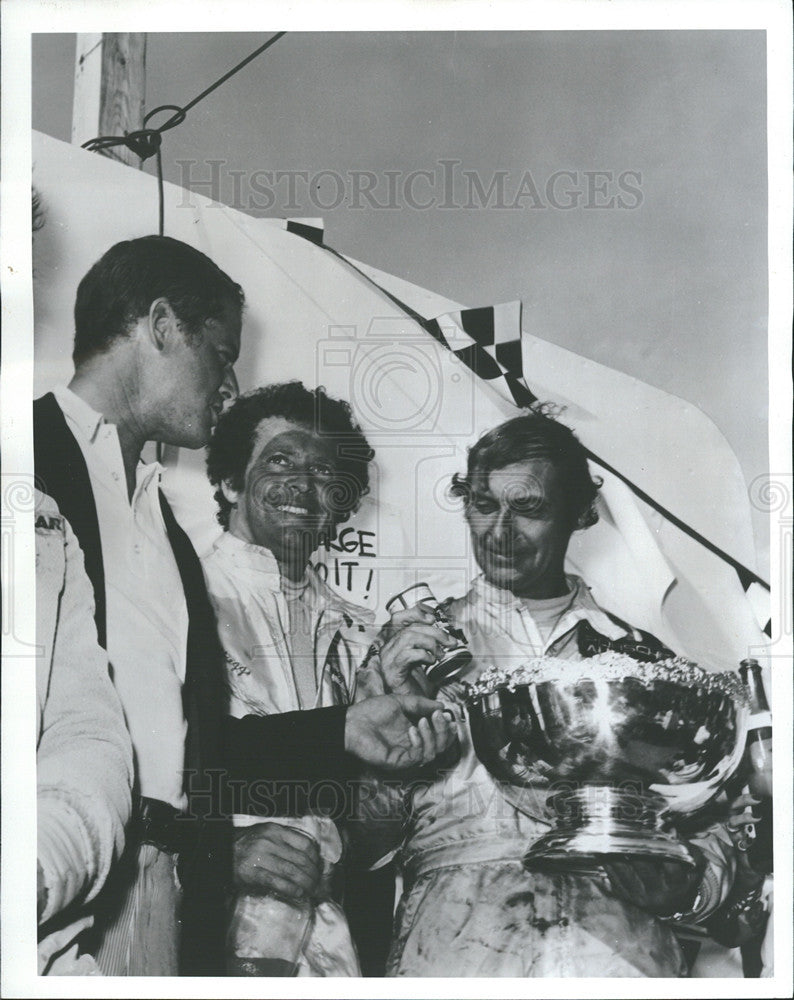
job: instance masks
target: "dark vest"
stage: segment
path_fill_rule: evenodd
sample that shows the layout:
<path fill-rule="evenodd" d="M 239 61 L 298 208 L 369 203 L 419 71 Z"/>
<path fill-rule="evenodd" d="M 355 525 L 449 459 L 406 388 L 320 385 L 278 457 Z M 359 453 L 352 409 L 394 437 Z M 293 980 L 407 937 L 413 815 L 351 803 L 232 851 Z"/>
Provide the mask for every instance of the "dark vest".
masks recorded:
<path fill-rule="evenodd" d="M 222 786 L 222 730 L 227 701 L 223 653 L 217 634 L 215 618 L 206 590 L 201 565 L 190 540 L 178 524 L 162 490 L 159 499 L 166 530 L 183 585 L 189 619 L 186 655 L 186 673 L 182 696 L 187 731 L 185 759 L 188 812 L 195 820 L 197 849 L 180 861 L 183 895 L 181 974 L 186 975 L 223 975 L 225 919 L 224 892 L 229 866 L 229 827 Z M 86 569 L 94 589 L 97 630 L 100 643 L 106 648 L 106 608 L 104 570 L 97 513 L 86 463 L 78 445 L 52 392 L 33 402 L 34 458 L 36 487 L 54 499 L 72 527 L 83 551 Z"/>

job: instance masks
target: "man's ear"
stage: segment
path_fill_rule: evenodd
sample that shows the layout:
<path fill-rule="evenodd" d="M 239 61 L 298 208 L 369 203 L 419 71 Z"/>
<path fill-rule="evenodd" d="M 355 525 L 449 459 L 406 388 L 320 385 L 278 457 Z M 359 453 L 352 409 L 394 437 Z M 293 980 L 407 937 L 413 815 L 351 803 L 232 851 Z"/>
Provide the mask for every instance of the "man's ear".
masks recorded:
<path fill-rule="evenodd" d="M 241 491 L 239 491 L 233 488 L 229 480 L 222 480 L 220 486 L 221 490 L 225 498 L 230 504 L 235 505 L 238 503 Z"/>
<path fill-rule="evenodd" d="M 179 322 L 170 303 L 167 298 L 161 297 L 151 303 L 148 316 L 149 322 L 149 332 L 153 343 L 158 351 L 162 351 L 168 343 L 174 333 L 179 332 Z"/>

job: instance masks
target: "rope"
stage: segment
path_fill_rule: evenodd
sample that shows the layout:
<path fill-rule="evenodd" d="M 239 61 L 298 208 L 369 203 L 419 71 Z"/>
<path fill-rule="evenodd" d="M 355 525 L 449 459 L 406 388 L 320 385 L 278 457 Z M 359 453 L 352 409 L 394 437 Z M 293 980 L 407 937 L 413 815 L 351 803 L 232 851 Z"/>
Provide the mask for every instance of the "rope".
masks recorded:
<path fill-rule="evenodd" d="M 266 50 L 283 36 L 286 32 L 278 32 L 214 82 L 184 106 L 166 104 L 159 106 L 148 113 L 143 120 L 144 128 L 128 133 L 123 136 L 98 136 L 82 144 L 82 148 L 96 152 L 122 145 L 127 147 L 143 161 L 156 154 L 159 208 L 158 218 L 160 235 L 164 235 L 164 193 L 161 150 L 163 133 L 183 123 L 189 111 Z M 146 127 L 152 118 L 165 111 L 174 112 L 162 125 L 155 127 Z"/>
<path fill-rule="evenodd" d="M 757 583 L 769 592 L 770 584 L 758 575 L 701 534 L 694 528 L 671 512 L 638 486 L 627 476 L 598 456 L 589 449 L 585 449 L 588 458 L 605 470 L 616 476 L 641 500 L 684 533 L 700 544 L 734 569 L 745 591 L 751 583 Z M 377 289 L 410 318 L 438 341 L 432 327 L 434 321 L 428 320 L 376 282 L 344 255 L 323 242 L 322 247 L 332 255 L 344 263 Z M 448 344 L 443 344 L 447 349 L 451 350 Z"/>
<path fill-rule="evenodd" d="M 225 82 L 287 33 L 279 31 L 229 71 L 217 80 L 181 109 L 182 117 L 180 118 L 176 115 L 165 123 L 164 129 L 173 127 L 181 122 L 188 111 Z"/>
<path fill-rule="evenodd" d="M 279 31 L 184 106 L 165 104 L 150 111 L 144 118 L 144 127 L 153 116 L 168 110 L 175 112 L 163 124 L 155 128 L 145 128 L 120 136 L 100 136 L 83 143 L 81 147 L 93 151 L 98 151 L 120 145 L 124 145 L 138 155 L 142 161 L 156 154 L 159 204 L 159 234 L 164 235 L 164 198 L 161 149 L 163 133 L 183 123 L 189 111 L 286 34 Z M 770 584 L 713 543 L 656 501 L 627 477 L 588 449 L 587 456 L 595 463 L 616 476 L 629 487 L 636 496 L 690 537 L 698 542 L 735 570 L 744 588 L 754 581 L 769 591 Z M 427 330 L 430 322 L 380 286 L 342 255 L 324 243 L 322 247 L 344 262 L 382 292 L 412 319 Z"/>

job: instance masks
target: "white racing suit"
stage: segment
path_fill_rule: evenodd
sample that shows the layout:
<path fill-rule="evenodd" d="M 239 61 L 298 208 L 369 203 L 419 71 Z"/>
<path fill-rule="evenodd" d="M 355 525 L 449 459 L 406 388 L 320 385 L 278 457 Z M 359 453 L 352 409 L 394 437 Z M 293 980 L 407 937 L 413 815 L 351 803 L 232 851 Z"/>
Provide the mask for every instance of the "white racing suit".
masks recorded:
<path fill-rule="evenodd" d="M 230 694 L 230 715 L 240 718 L 252 714 L 273 714 L 352 703 L 356 695 L 358 665 L 364 658 L 375 633 L 365 623 L 372 614 L 339 598 L 310 566 L 304 580 L 304 602 L 309 606 L 318 698 L 313 706 L 301 705 L 290 659 L 288 610 L 277 562 L 270 551 L 224 532 L 203 564 L 209 592 L 217 617 L 219 634 L 225 653 Z M 329 898 L 317 904 L 313 930 L 303 950 L 298 976 L 360 976 L 359 963 L 342 907 Z M 325 870 L 324 884 L 330 881 L 333 868 L 343 856 L 343 842 L 335 822 L 326 816 L 282 817 L 266 820 L 248 816 L 237 816 L 234 825 L 246 826 L 254 822 L 275 821 L 312 835 L 319 844 Z"/>
<path fill-rule="evenodd" d="M 595 876 L 527 873 L 520 862 L 531 842 L 550 830 L 553 820 L 546 809 L 544 791 L 523 790 L 518 809 L 511 802 L 514 790 L 497 782 L 475 756 L 467 720 L 459 724 L 460 758 L 416 783 L 409 797 L 402 857 L 404 885 L 387 972 L 390 976 L 531 977 L 670 977 L 687 973 L 682 953 L 670 925 L 614 895 L 606 879 Z M 465 598 L 452 602 L 447 612 L 466 634 L 475 659 L 464 679 L 473 680 L 487 666 L 505 667 L 541 655 L 581 660 L 574 630 L 581 619 L 612 641 L 625 637 L 628 632 L 598 607 L 580 579 L 568 577 L 573 599 L 544 642 L 526 607 L 509 592 L 495 589 L 479 578 Z M 733 873 L 729 842 L 710 836 L 697 842 L 708 858 L 708 893 L 704 895 L 704 915 L 716 907 L 726 896 Z M 460 702 L 461 687 L 453 685 L 440 691 L 439 699 Z"/>
<path fill-rule="evenodd" d="M 37 855 L 47 891 L 47 902 L 38 922 L 44 938 L 38 944 L 38 974 L 101 974 L 91 955 L 77 956 L 76 938 L 93 921 L 75 906 L 94 899 L 124 843 L 124 826 L 130 815 L 132 772 L 132 750 L 121 707 L 109 675 L 107 655 L 98 643 L 93 614 L 93 589 L 85 572 L 82 552 L 71 529 L 52 500 L 37 492 L 35 514 L 36 571 L 36 641 L 41 650 L 36 658 Z M 69 923 L 59 917 L 63 910 L 72 915 Z"/>

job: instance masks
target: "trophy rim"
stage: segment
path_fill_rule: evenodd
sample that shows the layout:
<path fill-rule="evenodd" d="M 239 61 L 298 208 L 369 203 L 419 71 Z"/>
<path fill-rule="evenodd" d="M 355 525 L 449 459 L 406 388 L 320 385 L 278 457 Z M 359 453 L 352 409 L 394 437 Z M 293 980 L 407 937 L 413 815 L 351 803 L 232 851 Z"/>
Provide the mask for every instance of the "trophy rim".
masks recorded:
<path fill-rule="evenodd" d="M 731 702 L 736 739 L 708 764 L 699 765 L 692 775 L 638 775 L 650 791 L 657 792 L 665 799 L 665 813 L 684 816 L 699 810 L 716 794 L 740 763 L 746 738 L 749 708 L 745 691 L 736 674 L 709 672 L 688 660 L 678 657 L 649 663 L 637 661 L 623 654 L 601 654 L 588 659 L 571 661 L 546 657 L 537 657 L 509 671 L 490 668 L 479 686 L 467 682 L 466 706 L 476 755 L 497 780 L 520 787 L 532 787 L 541 778 L 557 780 L 561 748 L 542 722 L 535 727 L 534 748 L 527 751 L 522 775 L 500 750 L 502 743 L 516 744 L 517 737 L 501 729 L 509 704 L 525 703 L 531 716 L 542 713 L 543 687 L 565 688 L 574 699 L 581 684 L 605 687 L 631 682 L 650 692 L 659 684 L 694 692 L 699 691 L 715 704 L 724 699 Z M 570 779 L 595 785 L 615 785 L 615 777 L 604 773 L 598 778 L 596 768 L 593 774 Z M 542 773 L 538 775 L 528 766 L 531 760 L 541 761 Z M 657 688 L 657 696 L 666 690 Z"/>
<path fill-rule="evenodd" d="M 475 681 L 463 681 L 466 689 L 466 705 L 473 706 L 504 690 L 512 692 L 542 683 L 573 684 L 589 680 L 595 682 L 617 682 L 629 679 L 642 683 L 665 682 L 690 688 L 699 687 L 706 692 L 716 692 L 732 698 L 738 703 L 737 707 L 749 707 L 747 693 L 737 673 L 729 671 L 709 671 L 683 656 L 648 662 L 639 661 L 623 653 L 607 652 L 580 660 L 570 660 L 552 657 L 533 657 L 512 668 L 487 667 Z"/>

